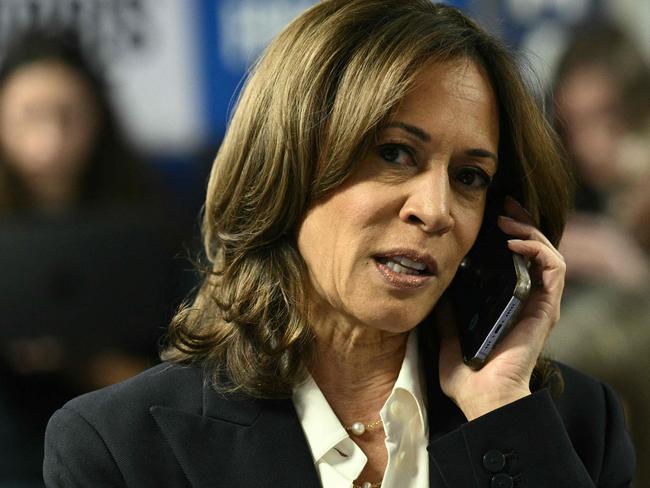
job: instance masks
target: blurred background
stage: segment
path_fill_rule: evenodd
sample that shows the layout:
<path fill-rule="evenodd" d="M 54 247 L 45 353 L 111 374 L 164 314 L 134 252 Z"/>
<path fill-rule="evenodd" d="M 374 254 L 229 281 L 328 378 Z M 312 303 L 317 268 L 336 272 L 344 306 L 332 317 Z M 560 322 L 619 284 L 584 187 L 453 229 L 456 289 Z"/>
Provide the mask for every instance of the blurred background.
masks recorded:
<path fill-rule="evenodd" d="M 190 257 L 198 250 L 198 223 L 207 175 L 247 69 L 273 35 L 314 0 L 0 0 L 0 363 L 0 487 L 41 487 L 42 436 L 49 415 L 70 397 L 126 378 L 157 362 L 157 347 L 172 312 L 197 284 Z M 574 209 L 561 248 L 568 263 L 568 281 L 562 316 L 547 350 L 550 356 L 588 372 L 613 385 L 622 397 L 639 456 L 637 486 L 650 486 L 650 265 L 650 29 L 650 3 L 646 0 L 461 0 L 450 3 L 462 8 L 515 49 L 523 70 L 564 142 L 579 185 Z"/>

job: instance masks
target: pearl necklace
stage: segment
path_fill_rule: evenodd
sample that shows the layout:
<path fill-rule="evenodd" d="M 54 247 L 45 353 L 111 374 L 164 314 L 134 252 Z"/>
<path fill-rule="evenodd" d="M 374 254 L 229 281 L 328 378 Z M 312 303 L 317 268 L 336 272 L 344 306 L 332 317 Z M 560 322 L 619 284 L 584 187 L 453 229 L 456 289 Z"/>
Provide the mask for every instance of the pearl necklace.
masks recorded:
<path fill-rule="evenodd" d="M 383 421 L 380 419 L 375 421 L 368 424 L 365 424 L 359 421 L 355 422 L 350 426 L 346 426 L 345 430 L 350 432 L 356 436 L 362 436 L 365 432 L 373 430 L 377 428 L 383 424 Z M 368 481 L 364 482 L 360 485 L 353 483 L 353 488 L 380 488 L 382 484 L 383 480 L 373 483 Z"/>
<path fill-rule="evenodd" d="M 358 421 L 353 423 L 351 426 L 346 426 L 344 430 L 351 432 L 354 436 L 359 436 L 363 435 L 366 431 L 370 431 L 376 429 L 384 422 L 380 419 L 379 420 L 372 422 L 368 424 L 364 424 Z M 368 488 L 364 486 L 363 488 Z"/>

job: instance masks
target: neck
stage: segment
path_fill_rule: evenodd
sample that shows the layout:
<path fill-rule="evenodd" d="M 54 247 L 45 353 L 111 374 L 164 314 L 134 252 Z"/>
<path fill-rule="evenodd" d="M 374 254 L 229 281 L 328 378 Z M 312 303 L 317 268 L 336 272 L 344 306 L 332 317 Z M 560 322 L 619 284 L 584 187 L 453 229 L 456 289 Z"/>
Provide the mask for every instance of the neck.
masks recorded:
<path fill-rule="evenodd" d="M 357 420 L 366 423 L 379 419 L 379 412 L 391 392 L 400 370 L 404 358 L 408 333 L 391 333 L 363 326 L 351 326 L 338 323 L 323 323 L 315 327 L 316 339 L 316 360 L 310 372 L 330 405 L 343 424 L 348 426 Z"/>

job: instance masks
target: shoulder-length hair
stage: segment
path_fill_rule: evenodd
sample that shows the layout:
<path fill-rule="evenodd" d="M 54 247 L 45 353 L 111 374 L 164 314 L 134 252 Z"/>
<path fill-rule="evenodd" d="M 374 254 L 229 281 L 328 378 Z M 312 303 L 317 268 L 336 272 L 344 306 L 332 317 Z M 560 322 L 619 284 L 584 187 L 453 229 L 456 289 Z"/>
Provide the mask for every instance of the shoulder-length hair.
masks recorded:
<path fill-rule="evenodd" d="M 252 71 L 239 100 L 222 145 L 216 157 L 209 180 L 203 224 L 206 273 L 193 304 L 182 308 L 171 323 L 168 348 L 162 354 L 163 359 L 182 362 L 199 361 L 222 387 L 260 397 L 288 396 L 313 359 L 313 336 L 306 318 L 306 268 L 296 246 L 296 232 L 308 208 L 340 185 L 348 177 L 398 103 L 411 88 L 420 70 L 429 62 L 471 59 L 481 64 L 489 74 L 499 105 L 501 136 L 499 151 L 499 188 L 520 200 L 553 243 L 560 241 L 569 202 L 569 180 L 557 139 L 527 88 L 512 57 L 503 46 L 455 8 L 422 0 L 325 0 L 300 15 L 269 46 Z"/>

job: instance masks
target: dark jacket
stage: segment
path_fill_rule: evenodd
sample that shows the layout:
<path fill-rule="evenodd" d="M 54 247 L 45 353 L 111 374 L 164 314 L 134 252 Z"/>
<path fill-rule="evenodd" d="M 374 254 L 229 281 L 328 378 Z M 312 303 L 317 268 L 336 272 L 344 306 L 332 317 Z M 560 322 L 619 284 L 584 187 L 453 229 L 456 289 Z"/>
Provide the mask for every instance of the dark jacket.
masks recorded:
<path fill-rule="evenodd" d="M 49 422 L 45 442 L 44 478 L 48 487 L 202 487 L 307 488 L 320 486 L 318 475 L 291 400 L 261 400 L 217 394 L 208 384 L 200 367 L 162 364 L 120 384 L 74 399 L 56 412 Z M 564 394 L 556 401 L 544 390 L 469 422 L 432 380 L 428 389 L 428 414 L 430 434 L 430 486 L 453 488 L 542 488 L 617 487 L 630 486 L 636 458 L 625 428 L 622 410 L 610 388 L 569 368 L 561 366 L 566 385 Z"/>

